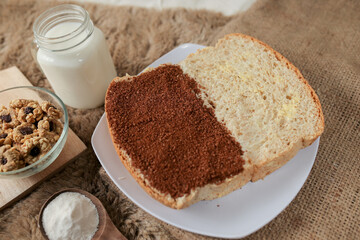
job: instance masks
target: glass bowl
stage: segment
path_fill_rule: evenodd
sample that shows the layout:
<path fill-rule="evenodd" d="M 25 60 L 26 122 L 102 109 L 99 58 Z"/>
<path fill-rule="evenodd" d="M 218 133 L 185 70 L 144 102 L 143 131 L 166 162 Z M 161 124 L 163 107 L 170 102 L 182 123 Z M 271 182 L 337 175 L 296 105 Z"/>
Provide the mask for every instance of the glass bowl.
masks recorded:
<path fill-rule="evenodd" d="M 16 170 L 5 172 L 0 172 L 0 179 L 22 178 L 31 176 L 45 169 L 56 160 L 63 148 L 65 144 L 67 138 L 69 125 L 68 120 L 68 113 L 66 108 L 63 102 L 57 95 L 53 93 L 48 90 L 42 88 L 30 86 L 20 86 L 6 89 L 0 91 L 0 106 L 3 105 L 8 108 L 11 100 L 18 99 L 29 99 L 38 101 L 40 103 L 44 101 L 48 101 L 58 109 L 62 110 L 63 116 L 59 119 L 63 125 L 63 129 L 60 137 L 52 148 L 42 157 L 38 160 L 32 164 L 22 168 Z"/>

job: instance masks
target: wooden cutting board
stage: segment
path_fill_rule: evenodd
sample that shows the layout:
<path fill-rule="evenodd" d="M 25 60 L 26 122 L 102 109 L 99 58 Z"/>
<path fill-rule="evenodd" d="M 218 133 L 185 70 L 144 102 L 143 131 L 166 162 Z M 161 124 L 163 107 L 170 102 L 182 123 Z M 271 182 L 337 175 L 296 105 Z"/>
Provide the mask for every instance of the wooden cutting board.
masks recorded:
<path fill-rule="evenodd" d="M 6 207 L 28 194 L 38 185 L 43 181 L 53 175 L 60 170 L 73 159 L 86 149 L 85 145 L 71 129 L 69 128 L 67 140 L 64 147 L 62 151 L 56 160 L 47 168 L 41 172 L 33 176 L 21 179 L 0 179 L 0 210 Z M 12 87 L 19 86 L 31 86 L 31 84 L 26 78 L 19 70 L 17 67 L 13 67 L 0 71 L 0 90 Z M 11 99 L 7 100 L 10 101 Z"/>

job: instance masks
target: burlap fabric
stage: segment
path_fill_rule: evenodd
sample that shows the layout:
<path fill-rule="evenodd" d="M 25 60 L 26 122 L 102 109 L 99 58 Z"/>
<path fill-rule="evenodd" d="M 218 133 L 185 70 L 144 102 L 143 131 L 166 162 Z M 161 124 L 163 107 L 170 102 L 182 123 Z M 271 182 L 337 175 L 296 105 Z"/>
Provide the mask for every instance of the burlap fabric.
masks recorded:
<path fill-rule="evenodd" d="M 97 5 L 83 5 L 89 12 L 94 22 L 105 33 L 119 75 L 135 74 L 162 55 L 182 43 L 188 42 L 208 45 L 212 45 L 226 33 L 239 32 L 251 35 L 265 42 L 281 53 L 297 66 L 318 94 L 324 111 L 326 127 L 322 136 L 317 158 L 310 175 L 303 188 L 291 204 L 276 218 L 260 230 L 248 237 L 250 239 L 358 239 L 360 232 L 360 148 L 360 1 L 330 0 L 308 1 L 288 0 L 278 1 L 274 0 L 260 1 L 248 11 L 228 18 L 220 14 L 203 11 L 173 10 L 158 11 L 138 8 Z M 121 193 L 116 188 L 107 178 L 90 147 L 90 138 L 93 130 L 103 112 L 103 108 L 89 110 L 70 109 L 70 126 L 88 146 L 88 150 L 63 171 L 44 183 L 26 198 L 0 213 L 0 239 L 41 239 L 40 233 L 36 223 L 40 207 L 47 197 L 64 187 L 78 187 L 91 192 L 103 202 L 116 226 L 130 239 L 204 239 L 205 237 L 185 232 L 163 223 L 139 209 Z M 59 3 L 49 1 L 19 0 L 1 1 L 0 2 L 0 70 L 16 65 L 34 85 L 49 88 L 49 84 L 36 66 L 31 57 L 29 47 L 32 36 L 31 26 L 37 15 L 46 9 Z"/>

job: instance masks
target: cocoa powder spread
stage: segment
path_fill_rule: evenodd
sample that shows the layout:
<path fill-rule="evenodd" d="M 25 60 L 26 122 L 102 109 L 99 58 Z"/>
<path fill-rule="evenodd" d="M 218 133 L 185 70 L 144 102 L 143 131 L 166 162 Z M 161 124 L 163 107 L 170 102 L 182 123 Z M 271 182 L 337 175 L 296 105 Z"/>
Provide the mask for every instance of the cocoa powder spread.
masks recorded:
<path fill-rule="evenodd" d="M 129 81 L 112 82 L 106 97 L 106 111 L 109 124 L 112 131 L 114 143 L 121 146 L 131 158 L 133 167 L 139 169 L 154 188 L 163 193 L 168 193 L 174 198 L 180 197 L 194 189 L 210 183 L 219 183 L 232 176 L 242 172 L 244 163 L 241 147 L 230 134 L 223 124 L 219 123 L 215 117 L 213 109 L 205 107 L 203 101 L 195 95 L 200 92 L 196 81 L 183 73 L 181 68 L 176 65 L 164 65 L 153 70 L 142 74 Z"/>

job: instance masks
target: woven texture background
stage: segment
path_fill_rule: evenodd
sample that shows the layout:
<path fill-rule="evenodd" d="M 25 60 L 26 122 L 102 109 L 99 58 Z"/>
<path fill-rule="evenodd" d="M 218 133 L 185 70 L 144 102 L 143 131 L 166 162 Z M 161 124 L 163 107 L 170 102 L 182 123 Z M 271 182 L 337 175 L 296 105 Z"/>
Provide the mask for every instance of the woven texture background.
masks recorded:
<path fill-rule="evenodd" d="M 259 0 L 249 11 L 226 18 L 220 14 L 203 11 L 189 11 L 184 9 L 159 11 L 137 8 L 87 4 L 82 5 L 88 10 L 94 22 L 105 34 L 119 75 L 136 74 L 156 59 L 180 44 L 189 42 L 207 45 L 214 45 L 218 39 L 228 33 L 241 32 L 255 37 L 268 44 L 287 58 L 297 66 L 318 94 L 322 105 L 325 117 L 325 131 L 322 136 L 317 158 L 310 175 L 303 188 L 291 204 L 276 218 L 260 230 L 248 237 L 248 239 L 357 239 L 360 233 L 360 60 L 360 1 L 328 0 L 311 1 L 285 0 Z M 11 207 L 0 212 L 0 239 L 42 239 L 36 223 L 41 204 L 52 194 L 64 187 L 78 187 L 93 193 L 103 202 L 115 224 L 125 236 L 131 239 L 205 239 L 206 237 L 185 232 L 170 226 L 154 218 L 138 208 L 121 193 L 114 186 L 101 168 L 90 146 L 91 135 L 99 119 L 103 113 L 103 108 L 88 110 L 69 109 L 71 127 L 90 148 L 63 171 L 44 183 L 31 194 Z M 50 85 L 38 69 L 30 54 L 30 45 L 32 37 L 32 25 L 35 19 L 40 13 L 59 2 L 26 0 L 0 0 L 0 70 L 16 65 L 34 85 L 49 88 Z"/>

